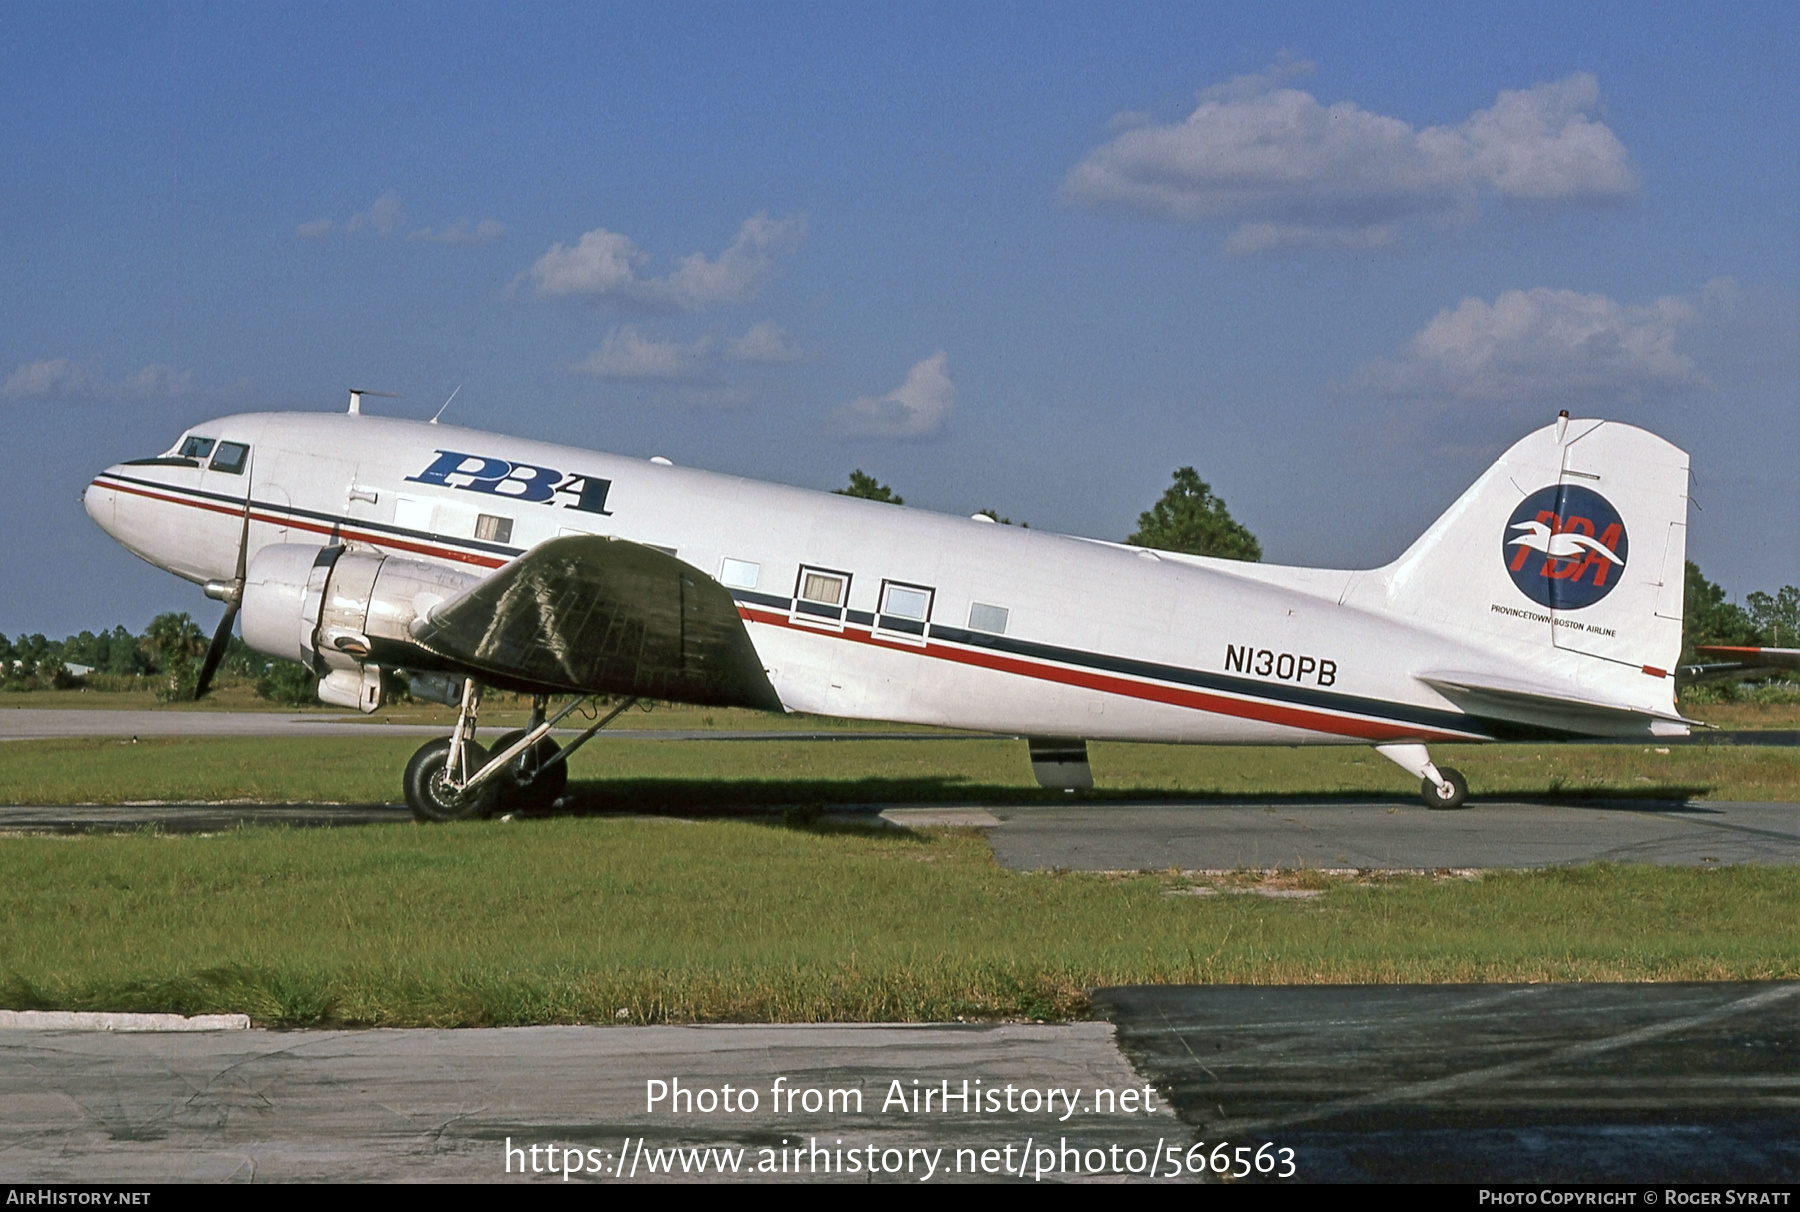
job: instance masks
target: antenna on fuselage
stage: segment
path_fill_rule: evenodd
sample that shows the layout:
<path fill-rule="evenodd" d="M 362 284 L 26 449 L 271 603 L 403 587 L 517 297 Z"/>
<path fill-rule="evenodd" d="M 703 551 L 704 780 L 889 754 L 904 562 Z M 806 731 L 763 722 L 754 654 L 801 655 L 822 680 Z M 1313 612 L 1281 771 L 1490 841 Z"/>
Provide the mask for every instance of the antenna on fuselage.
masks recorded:
<path fill-rule="evenodd" d="M 391 398 L 399 398 L 399 394 L 365 389 L 349 389 L 349 400 L 348 415 L 361 415 L 361 403 L 364 396 Z"/>
<path fill-rule="evenodd" d="M 460 390 L 460 384 L 452 392 L 445 402 L 429 421 L 430 424 L 437 424 L 439 419 L 443 414 Z"/>

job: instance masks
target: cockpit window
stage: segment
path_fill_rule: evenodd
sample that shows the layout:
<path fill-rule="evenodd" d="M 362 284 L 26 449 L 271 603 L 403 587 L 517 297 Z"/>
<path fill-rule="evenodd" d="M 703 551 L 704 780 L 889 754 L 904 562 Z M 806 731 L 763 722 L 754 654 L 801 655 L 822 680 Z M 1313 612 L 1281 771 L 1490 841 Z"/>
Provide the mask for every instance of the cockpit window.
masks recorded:
<path fill-rule="evenodd" d="M 248 445 L 232 442 L 220 442 L 210 464 L 210 470 L 232 474 L 242 474 L 245 465 L 249 449 Z"/>
<path fill-rule="evenodd" d="M 205 460 L 212 452 L 215 443 L 214 439 L 196 436 L 188 436 L 181 444 L 179 450 L 179 456 L 199 460 Z"/>

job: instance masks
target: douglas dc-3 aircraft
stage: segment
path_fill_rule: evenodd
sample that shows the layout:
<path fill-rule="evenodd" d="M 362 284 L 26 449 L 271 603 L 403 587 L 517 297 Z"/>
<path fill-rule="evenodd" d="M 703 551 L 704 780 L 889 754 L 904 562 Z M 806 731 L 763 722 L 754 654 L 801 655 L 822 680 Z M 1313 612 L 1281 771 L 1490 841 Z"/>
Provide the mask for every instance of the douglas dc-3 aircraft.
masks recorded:
<path fill-rule="evenodd" d="M 549 805 L 564 791 L 567 756 L 621 709 L 560 750 L 549 731 L 594 695 L 943 725 L 1024 735 L 1041 784 L 1089 787 L 1086 740 L 1289 745 L 1366 743 L 1419 779 L 1428 806 L 1460 807 L 1467 783 L 1429 759 L 1429 742 L 1686 735 L 1673 699 L 1683 603 L 1688 457 L 1666 441 L 1628 424 L 1562 417 L 1516 443 L 1395 562 L 1369 571 L 1328 571 L 1211 559 L 1012 527 L 448 426 L 362 414 L 355 392 L 348 414 L 261 413 L 225 417 L 190 428 L 164 455 L 110 466 L 85 491 L 86 512 L 125 547 L 227 604 L 197 687 L 204 694 L 238 616 L 251 648 L 310 666 L 323 701 L 369 712 L 381 705 L 383 668 L 409 671 L 415 691 L 461 707 L 453 734 L 421 747 L 405 771 L 405 799 L 420 819 L 447 820 Z M 482 686 L 535 695 L 531 726 L 481 747 L 475 731 Z"/>

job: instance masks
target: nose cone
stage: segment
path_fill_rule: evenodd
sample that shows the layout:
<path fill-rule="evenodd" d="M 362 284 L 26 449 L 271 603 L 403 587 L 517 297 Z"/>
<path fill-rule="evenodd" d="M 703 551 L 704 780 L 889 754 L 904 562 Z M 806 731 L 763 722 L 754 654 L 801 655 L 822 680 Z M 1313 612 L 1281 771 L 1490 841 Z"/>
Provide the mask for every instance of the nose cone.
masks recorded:
<path fill-rule="evenodd" d="M 83 495 L 83 504 L 88 516 L 108 534 L 115 535 L 115 521 L 118 493 L 103 479 L 107 475 L 115 473 L 120 469 L 115 465 L 89 484 Z"/>

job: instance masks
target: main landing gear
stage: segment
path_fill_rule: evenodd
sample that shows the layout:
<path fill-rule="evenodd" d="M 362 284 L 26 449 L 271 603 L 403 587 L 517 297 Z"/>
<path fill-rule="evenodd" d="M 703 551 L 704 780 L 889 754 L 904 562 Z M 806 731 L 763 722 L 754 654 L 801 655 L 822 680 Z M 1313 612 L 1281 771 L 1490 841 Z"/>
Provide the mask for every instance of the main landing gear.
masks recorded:
<path fill-rule="evenodd" d="M 451 737 L 432 740 L 420 748 L 408 763 L 404 777 L 405 800 L 418 821 L 437 822 L 475 819 L 499 813 L 541 811 L 549 809 L 567 788 L 567 758 L 637 700 L 627 699 L 564 748 L 549 737 L 553 728 L 585 703 L 588 696 L 578 696 L 553 716 L 547 716 L 547 695 L 535 696 L 530 724 L 524 729 L 509 731 L 495 741 L 492 753 L 474 740 L 481 690 L 471 678 L 464 682 L 457 722 Z"/>
<path fill-rule="evenodd" d="M 1426 806 L 1431 809 L 1450 810 L 1463 808 L 1468 792 L 1467 782 L 1463 775 L 1454 769 L 1437 767 L 1430 759 L 1426 747 L 1422 743 L 1379 745 L 1375 747 L 1377 752 L 1421 780 L 1421 796 Z"/>

